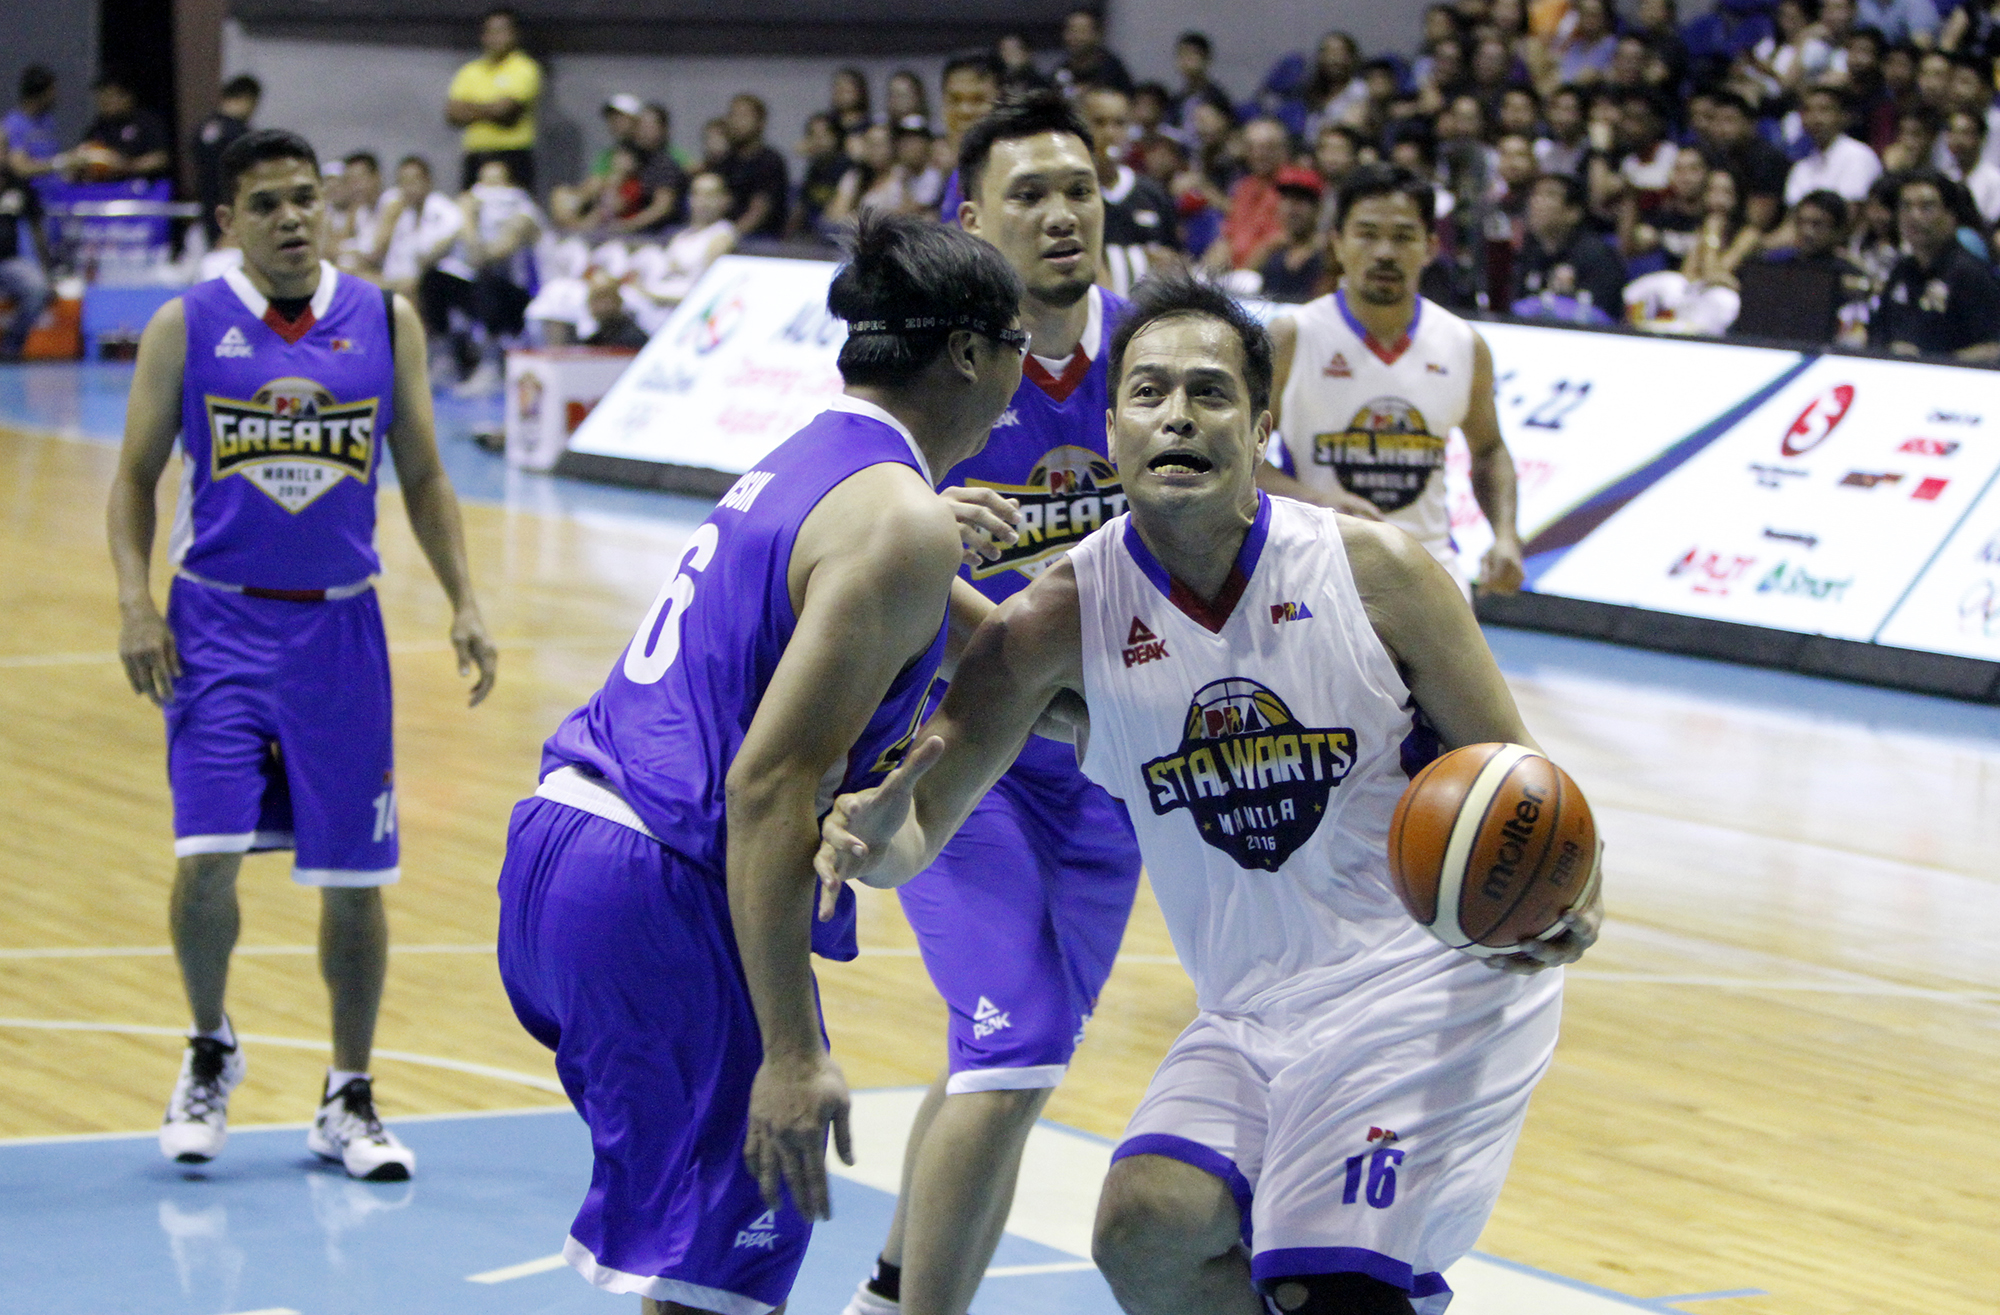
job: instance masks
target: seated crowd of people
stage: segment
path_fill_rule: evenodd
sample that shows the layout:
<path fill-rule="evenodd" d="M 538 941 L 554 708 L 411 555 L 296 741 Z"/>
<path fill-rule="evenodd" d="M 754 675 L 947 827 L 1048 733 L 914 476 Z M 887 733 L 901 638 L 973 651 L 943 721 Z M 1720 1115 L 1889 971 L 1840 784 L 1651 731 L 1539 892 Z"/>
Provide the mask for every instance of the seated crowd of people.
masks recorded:
<path fill-rule="evenodd" d="M 1992 0 L 1726 0 L 1684 24 L 1669 0 L 1516 0 L 1450 0 L 1425 9 L 1418 49 L 1367 53 L 1344 31 L 1277 61 L 1258 87 L 1239 99 L 1215 82 L 1210 38 L 1188 31 L 1172 51 L 1178 85 L 1135 81 L 1089 8 L 1068 15 L 1059 59 L 1041 61 L 1018 36 L 946 62 L 936 93 L 910 69 L 888 77 L 879 108 L 862 69 L 834 72 L 825 109 L 806 120 L 793 162 L 766 141 L 767 105 L 747 90 L 701 128 L 698 155 L 676 150 L 666 107 L 617 94 L 601 107 L 609 140 L 583 177 L 535 197 L 528 149 L 472 150 L 479 123 L 519 125 L 521 102 L 452 98 L 448 118 L 468 124 L 465 190 L 447 197 L 420 156 L 398 160 L 391 179 L 365 150 L 328 169 L 341 265 L 413 295 L 437 341 L 436 373 L 478 392 L 496 385 L 502 348 L 515 341 L 640 345 L 721 253 L 779 242 L 828 244 L 866 208 L 955 218 L 959 138 L 1007 92 L 1051 86 L 1074 98 L 1094 133 L 1105 212 L 1103 283 L 1120 291 L 1163 263 L 1195 263 L 1241 294 L 1299 302 L 1331 290 L 1337 274 L 1328 242 L 1337 185 L 1357 164 L 1390 159 L 1435 180 L 1438 250 L 1423 291 L 1454 309 L 1586 323 L 1626 322 L 1660 332 L 1801 339 L 2000 360 L 2000 109 L 1994 104 L 2000 9 Z M 492 79 L 522 60 L 513 15 L 491 13 L 481 34 Z M 8 167 L 74 169 L 105 154 L 24 155 L 10 115 Z M 129 94 L 114 83 L 100 89 L 101 139 L 136 121 Z M 256 105 L 253 79 L 232 86 L 242 122 Z"/>

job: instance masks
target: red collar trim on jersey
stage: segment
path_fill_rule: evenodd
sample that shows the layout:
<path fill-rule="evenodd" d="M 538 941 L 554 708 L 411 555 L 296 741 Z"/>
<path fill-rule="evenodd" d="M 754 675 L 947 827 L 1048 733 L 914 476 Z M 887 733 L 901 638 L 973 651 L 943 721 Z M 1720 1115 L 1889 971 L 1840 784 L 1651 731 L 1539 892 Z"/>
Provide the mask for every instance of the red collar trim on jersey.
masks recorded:
<path fill-rule="evenodd" d="M 1213 602 L 1203 599 L 1190 588 L 1172 576 L 1146 545 L 1129 518 L 1124 535 L 1125 545 L 1144 576 L 1180 611 L 1212 633 L 1220 633 L 1231 617 L 1257 567 L 1268 536 L 1271 512 L 1271 499 L 1261 489 L 1258 493 L 1258 511 L 1219 594 Z"/>
<path fill-rule="evenodd" d="M 1347 325 L 1372 353 L 1386 364 L 1393 365 L 1410 347 L 1420 322 L 1423 301 L 1420 296 L 1415 300 L 1412 317 L 1404 331 L 1393 344 L 1385 348 L 1351 312 L 1346 301 L 1343 289 L 1335 292 L 1336 306 Z"/>
<path fill-rule="evenodd" d="M 1053 375 L 1031 354 L 1022 363 L 1022 377 L 1034 384 L 1057 403 L 1065 402 L 1083 382 L 1093 362 L 1080 345 L 1072 353 L 1061 375 Z"/>
<path fill-rule="evenodd" d="M 311 305 L 307 306 L 297 320 L 287 321 L 280 315 L 275 306 L 266 305 L 261 321 L 289 345 L 296 345 L 319 321 Z"/>

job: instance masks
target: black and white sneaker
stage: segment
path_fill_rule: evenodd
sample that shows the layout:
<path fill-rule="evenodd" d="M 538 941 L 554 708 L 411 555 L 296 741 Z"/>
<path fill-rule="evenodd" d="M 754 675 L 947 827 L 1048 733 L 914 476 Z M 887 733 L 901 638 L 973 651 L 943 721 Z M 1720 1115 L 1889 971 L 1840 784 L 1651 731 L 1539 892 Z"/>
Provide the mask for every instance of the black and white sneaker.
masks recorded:
<path fill-rule="evenodd" d="M 191 1037 L 184 1051 L 183 1062 L 159 1134 L 160 1149 L 168 1160 L 191 1164 L 205 1163 L 220 1153 L 227 1139 L 226 1113 L 229 1094 L 245 1077 L 246 1065 L 239 1048 L 208 1037 Z"/>
<path fill-rule="evenodd" d="M 403 1181 L 413 1176 L 414 1153 L 382 1126 L 373 1105 L 371 1080 L 364 1078 L 354 1078 L 322 1102 L 307 1138 L 307 1147 L 323 1159 L 341 1163 L 350 1177 L 371 1181 Z"/>

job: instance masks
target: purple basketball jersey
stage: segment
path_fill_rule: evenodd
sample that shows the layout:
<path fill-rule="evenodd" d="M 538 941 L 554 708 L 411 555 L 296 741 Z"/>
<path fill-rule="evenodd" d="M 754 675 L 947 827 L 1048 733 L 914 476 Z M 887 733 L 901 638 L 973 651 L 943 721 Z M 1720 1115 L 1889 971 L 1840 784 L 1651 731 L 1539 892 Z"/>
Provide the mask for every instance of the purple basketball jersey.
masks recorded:
<path fill-rule="evenodd" d="M 196 575 L 222 583 L 281 589 L 319 589 L 357 583 L 381 570 L 373 542 L 380 448 L 393 423 L 394 350 L 386 297 L 380 288 L 322 264 L 319 285 L 304 315 L 288 324 L 239 269 L 191 288 L 182 296 L 186 325 L 182 431 L 184 484 L 172 535 L 172 560 Z"/>
<path fill-rule="evenodd" d="M 724 779 L 796 626 L 786 578 L 798 529 L 827 492 L 866 466 L 901 463 L 929 477 L 914 443 L 877 408 L 845 398 L 782 444 L 739 480 L 687 542 L 672 574 L 603 687 L 561 725 L 545 746 L 542 775 L 571 764 L 601 777 L 626 800 L 655 837 L 722 881 L 726 850 Z M 939 632 L 923 657 L 898 676 L 853 747 L 838 783 L 823 784 L 819 806 L 828 807 L 834 795 L 877 784 L 906 748 L 943 651 L 945 598 L 938 598 Z M 852 901 L 843 899 L 845 926 L 815 922 L 815 946 L 824 953 L 852 942 Z"/>

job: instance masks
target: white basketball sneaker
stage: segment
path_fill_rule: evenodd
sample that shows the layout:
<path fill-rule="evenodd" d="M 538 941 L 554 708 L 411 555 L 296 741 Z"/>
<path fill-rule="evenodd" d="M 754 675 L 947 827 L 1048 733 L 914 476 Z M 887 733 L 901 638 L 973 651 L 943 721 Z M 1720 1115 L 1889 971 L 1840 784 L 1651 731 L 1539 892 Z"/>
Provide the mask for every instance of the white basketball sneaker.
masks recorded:
<path fill-rule="evenodd" d="M 160 1149 L 168 1160 L 191 1164 L 205 1163 L 219 1154 L 227 1140 L 226 1113 L 229 1094 L 245 1077 L 246 1065 L 239 1048 L 208 1037 L 191 1037 L 184 1051 L 183 1062 L 159 1134 Z"/>
<path fill-rule="evenodd" d="M 900 1302 L 884 1297 L 869 1288 L 869 1280 L 863 1280 L 841 1315 L 900 1315 Z"/>
<path fill-rule="evenodd" d="M 373 1106 L 371 1080 L 364 1078 L 354 1078 L 322 1102 L 307 1138 L 308 1148 L 322 1158 L 341 1163 L 350 1177 L 371 1181 L 402 1181 L 412 1177 L 415 1154 L 382 1126 Z"/>

